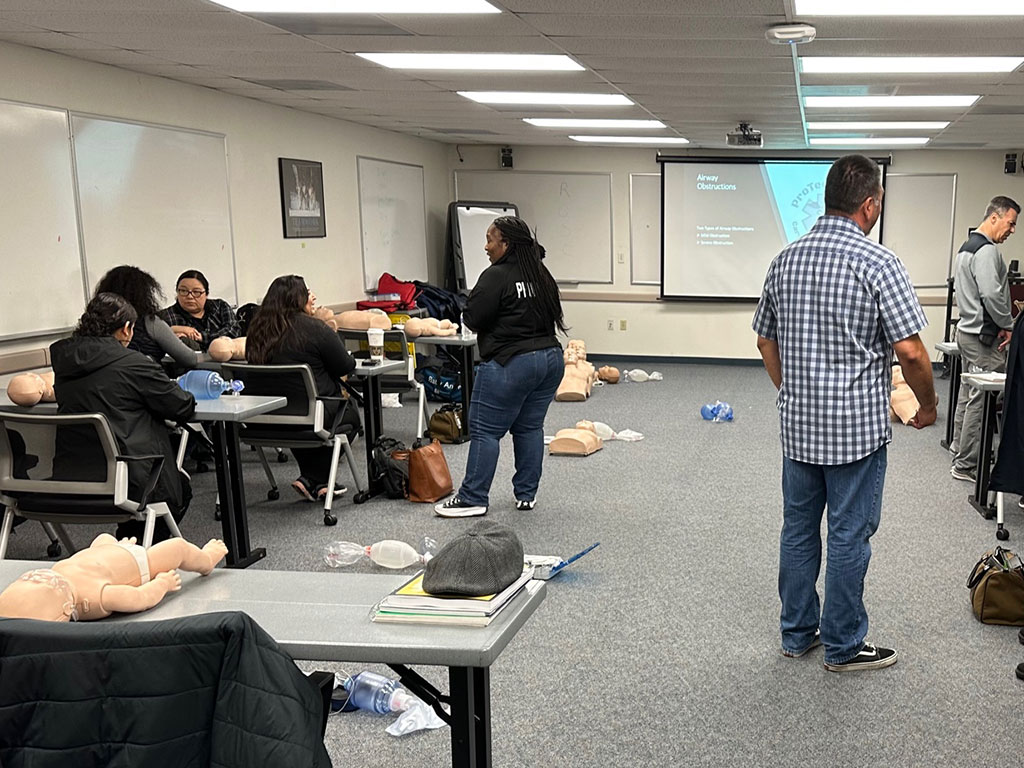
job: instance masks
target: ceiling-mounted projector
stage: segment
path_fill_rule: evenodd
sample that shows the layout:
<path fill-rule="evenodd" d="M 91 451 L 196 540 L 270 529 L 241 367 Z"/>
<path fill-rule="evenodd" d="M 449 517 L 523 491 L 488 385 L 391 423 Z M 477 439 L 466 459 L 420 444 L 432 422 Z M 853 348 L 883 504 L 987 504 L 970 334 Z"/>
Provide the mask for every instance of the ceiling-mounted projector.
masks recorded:
<path fill-rule="evenodd" d="M 816 30 L 812 25 L 796 23 L 792 24 L 776 25 L 768 28 L 765 33 L 767 41 L 774 44 L 804 44 L 813 41 L 816 36 Z"/>
<path fill-rule="evenodd" d="M 755 147 L 763 147 L 763 139 L 761 131 L 751 128 L 750 124 L 746 122 L 741 122 L 737 129 L 726 134 L 727 144 L 730 146 Z"/>

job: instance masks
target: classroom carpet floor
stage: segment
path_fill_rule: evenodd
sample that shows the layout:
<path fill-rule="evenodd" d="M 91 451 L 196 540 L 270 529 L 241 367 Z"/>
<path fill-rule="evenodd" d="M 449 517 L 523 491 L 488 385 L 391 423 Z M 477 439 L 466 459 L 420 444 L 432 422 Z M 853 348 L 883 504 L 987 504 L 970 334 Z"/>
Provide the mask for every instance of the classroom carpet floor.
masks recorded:
<path fill-rule="evenodd" d="M 602 545 L 548 584 L 548 597 L 491 669 L 494 766 L 955 766 L 1017 763 L 1024 748 L 1024 730 L 1015 712 L 1024 690 L 1013 669 L 1024 657 L 1015 627 L 981 625 L 971 614 L 965 580 L 981 553 L 997 544 L 994 526 L 966 504 L 971 485 L 950 478 L 948 453 L 941 447 L 947 382 L 939 379 L 940 423 L 921 431 L 894 424 L 881 525 L 874 539 L 865 595 L 871 623 L 869 639 L 898 648 L 901 660 L 889 669 L 842 676 L 823 670 L 821 648 L 795 660 L 779 654 L 777 578 L 781 464 L 774 390 L 762 369 L 745 365 L 647 364 L 664 373 L 664 381 L 597 387 L 587 403 L 552 403 L 545 425 L 549 435 L 584 418 L 644 433 L 642 442 L 611 442 L 591 457 L 547 457 L 536 510 L 516 512 L 511 491 L 511 442 L 506 437 L 492 491 L 489 517 L 514 527 L 529 553 L 569 555 L 598 540 Z M 295 462 L 272 465 L 282 485 L 282 500 L 267 502 L 265 481 L 254 454 L 245 454 L 252 543 L 269 551 L 256 568 L 329 571 L 321 552 L 334 539 L 366 544 L 392 537 L 417 545 L 424 534 L 444 543 L 473 524 L 475 519 L 440 519 L 429 506 L 379 499 L 354 507 L 349 494 L 335 504 L 339 525 L 325 529 L 318 507 L 292 498 Z M 447 728 L 394 738 L 383 730 L 393 718 L 358 712 L 331 716 L 326 741 L 335 766 L 449 765 L 450 734 Z M 221 534 L 211 514 L 216 485 L 212 473 L 194 476 L 196 497 L 181 529 L 195 543 Z M 8 557 L 43 558 L 46 541 L 38 524 L 19 526 Z M 411 443 L 415 426 L 415 407 L 384 411 L 385 433 Z M 698 414 L 702 403 L 727 400 L 736 412 L 732 423 L 705 423 Z M 1024 516 L 1011 496 L 1006 507 L 1011 549 L 1024 538 Z M 456 485 L 461 480 L 469 445 L 444 447 Z M 299 664 L 354 674 L 366 665 Z M 446 690 L 445 670 L 426 667 L 424 676 Z M 384 572 L 366 560 L 347 571 Z M 75 541 L 87 543 L 90 531 L 71 528 Z"/>

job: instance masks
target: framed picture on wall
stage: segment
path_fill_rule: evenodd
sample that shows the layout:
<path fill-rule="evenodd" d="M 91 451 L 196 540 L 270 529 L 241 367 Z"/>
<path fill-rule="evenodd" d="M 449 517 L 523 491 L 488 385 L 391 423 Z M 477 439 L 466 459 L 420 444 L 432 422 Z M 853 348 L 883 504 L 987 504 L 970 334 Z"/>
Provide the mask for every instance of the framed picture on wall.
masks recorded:
<path fill-rule="evenodd" d="M 279 166 L 284 238 L 305 238 L 326 237 L 322 168 L 322 164 L 318 162 L 284 158 L 279 158 Z"/>

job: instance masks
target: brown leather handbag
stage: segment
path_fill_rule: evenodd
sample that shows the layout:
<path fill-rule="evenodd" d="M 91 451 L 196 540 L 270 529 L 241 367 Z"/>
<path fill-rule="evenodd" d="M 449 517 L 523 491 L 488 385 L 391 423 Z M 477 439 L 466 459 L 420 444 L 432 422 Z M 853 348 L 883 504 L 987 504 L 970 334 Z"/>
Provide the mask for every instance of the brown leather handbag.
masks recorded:
<path fill-rule="evenodd" d="M 998 546 L 994 551 L 986 552 L 972 570 L 967 582 L 975 615 L 981 623 L 1024 626 L 1024 565 L 1017 555 Z"/>
<path fill-rule="evenodd" d="M 440 442 L 435 439 L 428 444 L 413 448 L 409 454 L 408 500 L 415 502 L 435 502 L 453 492 L 453 485 L 449 469 Z"/>

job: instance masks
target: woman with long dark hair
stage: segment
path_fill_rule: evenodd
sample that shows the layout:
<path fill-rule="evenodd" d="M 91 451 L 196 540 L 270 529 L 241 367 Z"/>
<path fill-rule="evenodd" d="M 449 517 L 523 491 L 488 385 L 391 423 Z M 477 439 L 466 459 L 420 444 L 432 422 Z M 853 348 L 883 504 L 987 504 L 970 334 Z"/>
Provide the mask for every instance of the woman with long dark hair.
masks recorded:
<path fill-rule="evenodd" d="M 192 494 L 188 478 L 177 470 L 166 421 L 182 424 L 191 420 L 195 410 L 195 398 L 168 378 L 156 362 L 129 348 L 137 324 L 136 311 L 125 297 L 112 293 L 100 292 L 89 302 L 72 336 L 51 344 L 50 354 L 55 377 L 54 389 L 60 414 L 101 413 L 105 415 L 121 452 L 129 456 L 162 455 L 164 460 L 158 481 L 150 497 L 151 501 L 167 503 L 176 521 L 182 519 Z M 60 441 L 55 466 L 62 463 L 81 473 L 89 473 L 92 460 L 104 461 L 91 442 L 77 444 L 73 432 L 68 439 Z M 147 462 L 134 461 L 128 463 L 128 488 L 130 499 L 141 500 L 152 467 Z M 141 543 L 145 524 L 134 520 L 119 524 L 117 538 L 135 536 Z M 154 541 L 162 540 L 171 534 L 161 518 L 155 530 Z"/>
<path fill-rule="evenodd" d="M 533 510 L 542 470 L 544 417 L 565 371 L 561 348 L 555 334 L 566 330 L 557 283 L 542 262 L 545 252 L 525 222 L 517 217 L 497 217 L 487 231 L 485 249 L 491 264 L 480 276 L 468 299 L 463 319 L 467 326 L 478 334 L 478 346 L 482 362 L 477 370 L 469 411 L 469 423 L 472 436 L 465 477 L 457 495 L 434 507 L 437 514 L 448 518 L 485 515 L 489 504 L 489 493 L 499 454 L 499 442 L 506 433 L 512 433 L 516 472 L 512 478 L 517 510 Z"/>
<path fill-rule="evenodd" d="M 105 292 L 119 295 L 132 306 L 138 318 L 129 348 L 140 352 L 159 363 L 166 354 L 170 356 L 179 367 L 194 368 L 198 361 L 197 353 L 185 345 L 173 332 L 165 321 L 158 316 L 163 295 L 160 285 L 153 276 L 135 266 L 123 265 L 111 269 L 99 280 L 94 295 Z"/>
<path fill-rule="evenodd" d="M 176 283 L 176 303 L 162 311 L 161 316 L 177 337 L 187 340 L 186 344 L 194 345 L 203 351 L 208 350 L 211 341 L 219 337 L 235 338 L 241 335 L 237 319 L 230 305 L 225 300 L 209 297 L 209 282 L 201 271 L 189 268 L 179 276 Z"/>
<path fill-rule="evenodd" d="M 295 275 L 277 277 L 270 285 L 259 310 L 250 324 L 246 341 L 246 358 L 248 363 L 280 365 L 306 364 L 311 368 L 319 396 L 338 397 L 342 392 L 340 379 L 354 370 L 356 364 L 336 333 L 320 320 L 313 317 L 316 297 L 307 287 L 302 277 Z M 330 447 L 291 450 L 302 474 L 292 484 L 298 494 L 311 502 L 325 496 L 333 455 Z M 359 426 L 358 411 L 350 406 L 345 412 L 345 422 L 352 441 Z M 333 423 L 339 405 L 329 401 L 325 406 L 325 424 Z M 347 489 L 339 488 L 334 493 L 342 493 Z"/>

